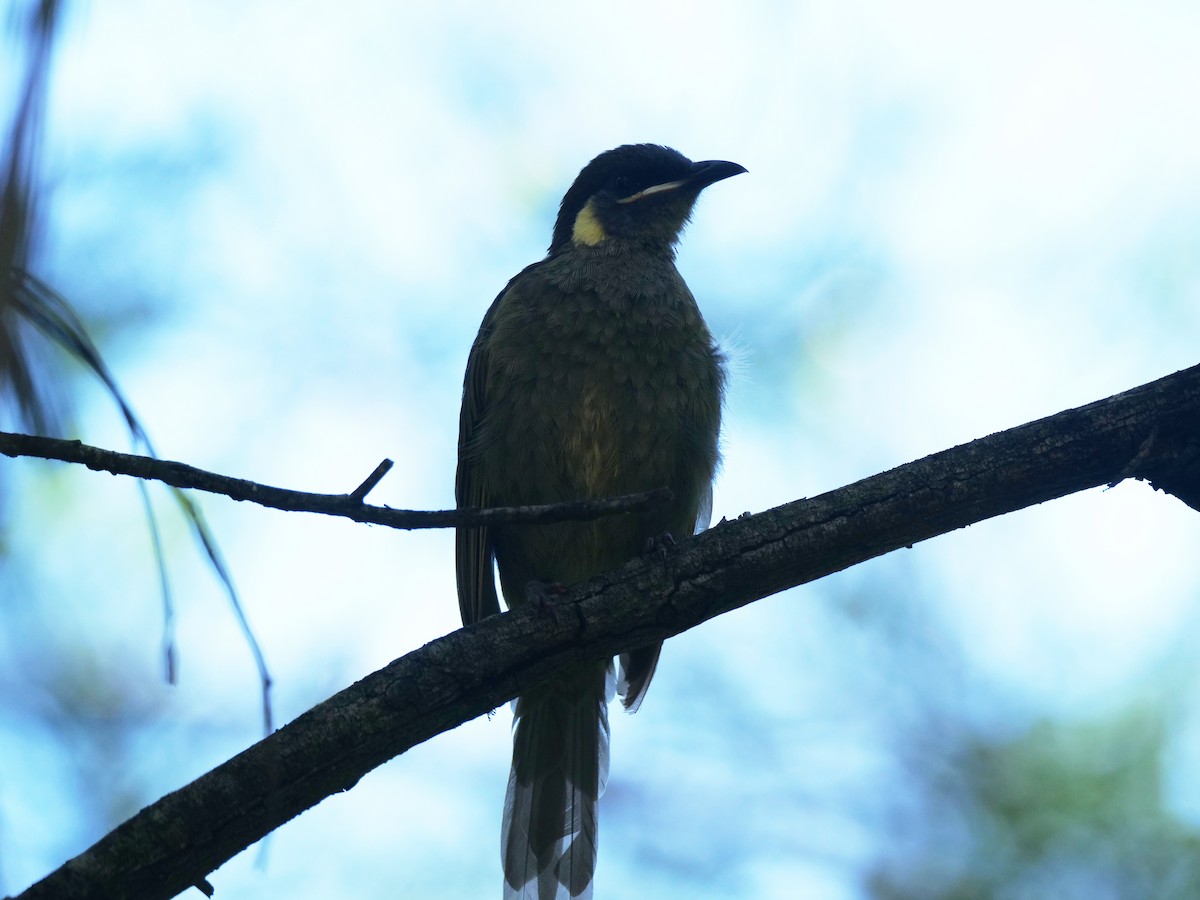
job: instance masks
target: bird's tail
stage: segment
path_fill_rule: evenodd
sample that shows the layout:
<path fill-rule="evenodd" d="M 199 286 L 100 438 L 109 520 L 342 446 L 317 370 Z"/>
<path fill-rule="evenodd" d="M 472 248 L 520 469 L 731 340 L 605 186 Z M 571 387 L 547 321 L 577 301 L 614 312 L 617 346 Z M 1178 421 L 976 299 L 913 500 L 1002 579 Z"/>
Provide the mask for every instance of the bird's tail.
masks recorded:
<path fill-rule="evenodd" d="M 506 900 L 561 900 L 590 897 L 597 850 L 597 803 L 607 780 L 609 731 L 606 706 L 612 694 L 614 678 L 611 665 L 588 664 L 563 673 L 550 682 L 527 692 L 517 699 L 514 727 L 514 753 L 504 811 L 502 846 Z"/>

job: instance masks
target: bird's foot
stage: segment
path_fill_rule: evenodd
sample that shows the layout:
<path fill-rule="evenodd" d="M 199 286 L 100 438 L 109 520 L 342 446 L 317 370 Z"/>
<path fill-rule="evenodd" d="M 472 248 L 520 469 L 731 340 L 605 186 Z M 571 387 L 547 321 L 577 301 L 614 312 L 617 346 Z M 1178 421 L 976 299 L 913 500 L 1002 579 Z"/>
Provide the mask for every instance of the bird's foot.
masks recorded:
<path fill-rule="evenodd" d="M 549 582 L 529 581 L 526 586 L 526 601 L 541 613 L 548 616 L 557 624 L 558 616 L 555 603 L 552 597 L 560 597 L 567 592 L 567 587 L 559 582 Z"/>
<path fill-rule="evenodd" d="M 647 539 L 645 552 L 649 553 L 657 551 L 664 566 L 666 565 L 668 559 L 669 553 L 674 551 L 678 546 L 673 536 L 669 532 Z"/>

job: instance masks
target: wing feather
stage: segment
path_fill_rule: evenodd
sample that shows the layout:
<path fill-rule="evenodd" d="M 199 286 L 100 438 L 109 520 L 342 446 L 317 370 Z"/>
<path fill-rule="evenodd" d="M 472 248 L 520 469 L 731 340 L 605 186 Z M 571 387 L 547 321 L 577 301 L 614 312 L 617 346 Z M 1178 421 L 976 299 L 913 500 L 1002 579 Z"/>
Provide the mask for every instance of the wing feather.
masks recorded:
<path fill-rule="evenodd" d="M 487 507 L 491 501 L 481 475 L 477 446 L 480 426 L 486 413 L 489 360 L 489 343 L 496 311 L 508 291 L 507 285 L 486 313 L 470 352 L 465 376 L 459 425 L 458 462 L 455 486 L 456 505 L 458 509 Z M 456 531 L 456 578 L 461 617 L 464 625 L 470 625 L 489 615 L 498 614 L 500 610 L 493 572 L 494 550 L 489 527 L 458 527 Z"/>

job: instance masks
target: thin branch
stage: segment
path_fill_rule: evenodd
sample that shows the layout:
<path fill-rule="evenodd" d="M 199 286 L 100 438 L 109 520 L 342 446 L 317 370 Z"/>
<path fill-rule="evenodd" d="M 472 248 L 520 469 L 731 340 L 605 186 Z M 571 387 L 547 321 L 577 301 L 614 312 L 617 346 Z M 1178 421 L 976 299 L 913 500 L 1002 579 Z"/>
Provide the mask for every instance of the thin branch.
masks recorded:
<path fill-rule="evenodd" d="M 490 618 L 429 643 L 343 691 L 184 788 L 148 807 L 22 895 L 17 900 L 164 900 L 196 884 L 233 855 L 331 794 L 351 788 L 365 773 L 419 743 L 493 709 L 562 668 L 658 641 L 760 598 L 973 523 L 1117 480 L 1135 458 L 1141 478 L 1176 480 L 1191 486 L 1200 467 L 1200 370 L 1200 365 L 1140 388 L 942 452 L 817 497 L 720 524 L 669 553 L 654 552 L 571 589 L 557 601 L 571 608 L 571 615 L 556 614 L 534 604 Z"/>
<path fill-rule="evenodd" d="M 280 510 L 307 512 L 348 518 L 354 521 L 406 530 L 506 523 L 546 523 L 562 521 L 585 521 L 611 515 L 648 509 L 670 499 L 670 491 L 664 488 L 615 498 L 519 507 L 431 511 L 401 510 L 364 504 L 356 495 L 372 488 L 371 478 L 351 494 L 322 494 L 285 489 L 209 472 L 183 463 L 101 449 L 78 442 L 0 431 L 0 454 L 12 457 L 35 457 L 85 465 L 94 470 L 160 481 L 177 488 L 202 490 Z"/>

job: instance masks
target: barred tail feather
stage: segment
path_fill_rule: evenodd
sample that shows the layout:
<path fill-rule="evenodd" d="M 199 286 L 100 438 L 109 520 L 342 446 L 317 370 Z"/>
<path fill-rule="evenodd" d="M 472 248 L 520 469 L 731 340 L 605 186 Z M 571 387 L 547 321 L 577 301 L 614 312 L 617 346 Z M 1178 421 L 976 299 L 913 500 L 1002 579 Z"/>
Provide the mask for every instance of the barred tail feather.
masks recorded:
<path fill-rule="evenodd" d="M 513 761 L 505 804 L 502 844 L 506 900 L 574 900 L 591 897 L 597 845 L 597 802 L 607 780 L 609 732 L 606 697 L 612 671 L 592 665 L 575 670 L 518 698 Z"/>

